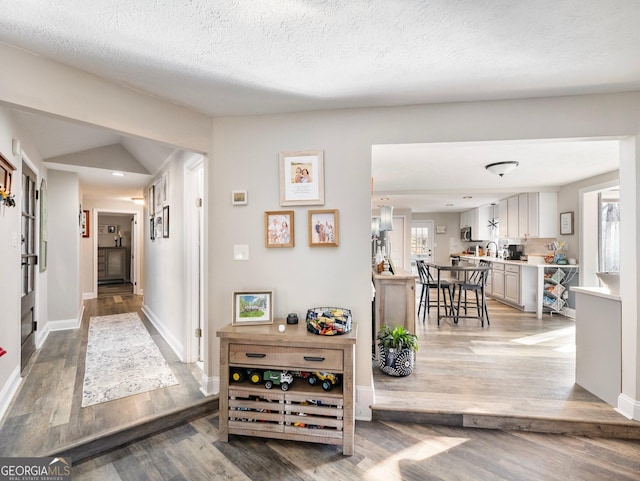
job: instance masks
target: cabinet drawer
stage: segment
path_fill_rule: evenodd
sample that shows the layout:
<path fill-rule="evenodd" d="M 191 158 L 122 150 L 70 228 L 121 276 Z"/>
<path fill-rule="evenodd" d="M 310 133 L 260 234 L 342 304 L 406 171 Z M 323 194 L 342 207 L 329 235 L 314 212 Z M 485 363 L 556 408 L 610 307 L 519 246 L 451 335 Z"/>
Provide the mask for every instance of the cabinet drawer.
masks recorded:
<path fill-rule="evenodd" d="M 505 267 L 506 272 L 517 273 L 521 272 L 520 271 L 520 266 L 507 264 Z"/>
<path fill-rule="evenodd" d="M 505 269 L 505 264 L 498 262 L 493 262 L 491 268 L 495 271 L 504 271 Z"/>
<path fill-rule="evenodd" d="M 319 371 L 343 371 L 343 351 L 331 349 L 312 349 L 277 346 L 270 346 L 235 344 L 229 344 L 229 364 L 239 364 L 270 367 L 283 367 L 287 369 L 295 369 Z"/>

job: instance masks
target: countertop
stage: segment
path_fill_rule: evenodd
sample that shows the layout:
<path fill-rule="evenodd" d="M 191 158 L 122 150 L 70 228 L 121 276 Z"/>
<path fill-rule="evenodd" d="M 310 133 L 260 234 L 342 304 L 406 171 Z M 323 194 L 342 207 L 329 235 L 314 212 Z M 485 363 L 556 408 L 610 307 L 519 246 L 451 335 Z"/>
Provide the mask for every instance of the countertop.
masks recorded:
<path fill-rule="evenodd" d="M 613 293 L 607 288 L 601 287 L 591 287 L 571 286 L 570 290 L 578 293 L 590 295 L 607 299 L 615 301 L 621 301 L 621 298 L 619 294 Z"/>
<path fill-rule="evenodd" d="M 466 254 L 459 254 L 460 258 L 472 260 L 480 260 L 498 263 L 532 267 L 551 267 L 555 266 L 564 267 L 579 268 L 578 264 L 568 265 L 554 264 L 546 263 L 542 257 L 536 256 L 531 256 L 528 261 L 512 260 L 507 260 L 500 258 L 488 256 L 478 256 Z"/>

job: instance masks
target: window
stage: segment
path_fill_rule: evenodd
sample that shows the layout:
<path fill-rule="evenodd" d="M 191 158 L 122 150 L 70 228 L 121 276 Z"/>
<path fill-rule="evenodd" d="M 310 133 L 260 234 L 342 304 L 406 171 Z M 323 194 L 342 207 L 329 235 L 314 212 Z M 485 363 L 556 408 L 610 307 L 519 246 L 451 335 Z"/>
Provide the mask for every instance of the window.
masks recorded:
<path fill-rule="evenodd" d="M 598 272 L 619 272 L 620 268 L 620 210 L 619 189 L 600 192 L 598 198 Z"/>
<path fill-rule="evenodd" d="M 411 251 L 412 257 L 416 256 L 420 256 L 429 255 L 429 243 L 430 231 L 429 227 L 412 227 L 411 232 Z"/>

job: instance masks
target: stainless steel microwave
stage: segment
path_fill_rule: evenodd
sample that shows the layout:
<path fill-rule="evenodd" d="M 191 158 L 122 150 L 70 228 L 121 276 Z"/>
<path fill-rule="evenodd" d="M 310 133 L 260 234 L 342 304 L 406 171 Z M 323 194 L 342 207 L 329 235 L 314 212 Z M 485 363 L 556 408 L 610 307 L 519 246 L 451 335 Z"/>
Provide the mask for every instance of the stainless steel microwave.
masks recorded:
<path fill-rule="evenodd" d="M 460 233 L 460 240 L 463 241 L 471 241 L 472 239 L 471 227 L 470 226 L 461 228 Z"/>

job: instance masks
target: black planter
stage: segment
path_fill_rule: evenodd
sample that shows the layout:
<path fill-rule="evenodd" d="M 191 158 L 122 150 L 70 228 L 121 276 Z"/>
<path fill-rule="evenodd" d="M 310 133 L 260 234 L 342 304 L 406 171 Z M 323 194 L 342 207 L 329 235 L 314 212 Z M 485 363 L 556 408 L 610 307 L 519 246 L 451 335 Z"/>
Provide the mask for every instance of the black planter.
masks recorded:
<path fill-rule="evenodd" d="M 399 351 L 395 349 L 386 350 L 382 345 L 379 345 L 379 366 L 382 371 L 389 375 L 401 377 L 410 375 L 413 371 L 415 364 L 415 352 L 410 349 L 403 349 Z"/>

